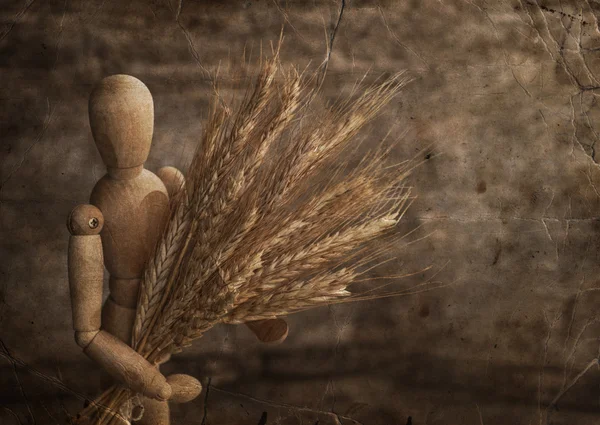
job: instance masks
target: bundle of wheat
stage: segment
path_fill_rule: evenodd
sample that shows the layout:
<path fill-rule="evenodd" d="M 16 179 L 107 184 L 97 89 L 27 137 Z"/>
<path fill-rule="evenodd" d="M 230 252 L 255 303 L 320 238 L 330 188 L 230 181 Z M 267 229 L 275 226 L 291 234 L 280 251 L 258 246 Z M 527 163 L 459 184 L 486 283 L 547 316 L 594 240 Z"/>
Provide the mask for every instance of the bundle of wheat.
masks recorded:
<path fill-rule="evenodd" d="M 132 343 L 133 348 L 155 365 L 165 356 L 179 351 L 218 323 L 239 323 L 280 316 L 322 305 L 379 296 L 370 291 L 353 295 L 345 289 L 390 248 L 385 242 L 373 247 L 367 243 L 390 236 L 410 202 L 410 191 L 403 182 L 415 163 L 408 161 L 385 167 L 384 162 L 390 148 L 378 147 L 348 173 L 346 163 L 339 163 L 340 153 L 366 124 L 380 111 L 408 80 L 402 73 L 351 94 L 348 100 L 339 101 L 307 119 L 316 91 L 314 80 L 303 73 L 281 70 L 277 52 L 272 59 L 265 61 L 242 101 L 234 108 L 226 107 L 221 99 L 214 100 L 203 135 L 187 172 L 185 186 L 173 197 L 170 220 L 147 266 L 140 292 Z M 115 386 L 104 393 L 81 412 L 80 417 L 92 417 L 92 423 L 103 424 L 127 420 L 121 406 L 133 396 L 128 389 Z M 307 182 L 315 181 L 328 169 L 325 183 L 310 187 Z"/>

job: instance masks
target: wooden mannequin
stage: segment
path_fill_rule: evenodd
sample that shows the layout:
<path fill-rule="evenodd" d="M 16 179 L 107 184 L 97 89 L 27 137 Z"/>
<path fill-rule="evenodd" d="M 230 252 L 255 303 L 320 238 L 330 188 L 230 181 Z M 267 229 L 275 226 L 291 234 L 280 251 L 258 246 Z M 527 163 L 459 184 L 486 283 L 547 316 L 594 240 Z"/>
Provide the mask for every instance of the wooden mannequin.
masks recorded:
<path fill-rule="evenodd" d="M 201 391 L 201 384 L 189 375 L 175 375 L 165 378 L 156 366 L 149 363 L 129 346 L 136 310 L 138 291 L 145 264 L 163 228 L 167 217 L 169 196 L 184 183 L 183 175 L 173 167 L 161 168 L 156 175 L 143 168 L 150 149 L 153 132 L 154 111 L 152 97 L 147 87 L 133 76 L 115 75 L 104 79 L 94 88 L 89 101 L 89 114 L 91 130 L 101 156 L 107 167 L 107 174 L 98 181 L 91 194 L 90 205 L 78 205 L 70 214 L 67 225 L 71 234 L 68 258 L 73 320 L 76 342 L 88 356 L 99 364 L 118 381 L 146 397 L 144 401 L 145 411 L 139 425 L 169 425 L 169 410 L 167 401 L 186 402 L 196 397 Z M 278 319 L 250 323 L 249 327 L 262 342 L 279 342 L 284 340 L 288 331 L 285 321 Z M 110 274 L 109 283 L 110 294 L 102 308 L 104 265 Z"/>

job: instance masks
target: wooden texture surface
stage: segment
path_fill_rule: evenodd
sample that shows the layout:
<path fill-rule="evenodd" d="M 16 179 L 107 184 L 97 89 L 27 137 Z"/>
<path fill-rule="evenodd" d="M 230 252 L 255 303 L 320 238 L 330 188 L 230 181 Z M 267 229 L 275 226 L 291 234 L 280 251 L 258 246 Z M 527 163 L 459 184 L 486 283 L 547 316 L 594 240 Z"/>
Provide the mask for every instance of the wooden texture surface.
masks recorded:
<path fill-rule="evenodd" d="M 68 258 L 69 272 L 69 282 L 71 298 L 73 325 L 73 329 L 77 331 L 95 331 L 101 328 L 101 313 L 104 270 L 101 239 L 99 235 L 74 235 L 70 237 Z"/>
<path fill-rule="evenodd" d="M 168 195 L 165 186 L 157 176 L 148 170 L 142 170 L 138 176 L 130 179 L 114 179 L 108 175 L 99 180 L 92 191 L 90 202 L 95 205 L 103 212 L 105 220 L 104 230 L 101 234 L 102 238 L 106 267 L 111 276 L 124 279 L 130 279 L 141 278 L 145 263 L 161 232 L 167 217 L 168 205 Z"/>
<path fill-rule="evenodd" d="M 138 79 L 125 75 L 114 75 L 103 79 L 95 86 L 89 100 L 89 114 L 90 126 L 97 146 L 104 162 L 109 168 L 124 169 L 135 167 L 143 164 L 146 160 L 150 150 L 154 124 L 154 107 L 151 94 L 147 87 Z"/>
<path fill-rule="evenodd" d="M 124 382 L 129 387 L 135 391 L 156 399 L 167 400 L 171 395 L 171 388 L 167 383 L 165 377 L 159 372 L 157 368 L 150 364 L 131 348 L 114 336 L 105 331 L 100 331 L 93 340 L 88 347 L 84 350 L 85 354 L 106 370 L 113 378 L 120 382 Z"/>

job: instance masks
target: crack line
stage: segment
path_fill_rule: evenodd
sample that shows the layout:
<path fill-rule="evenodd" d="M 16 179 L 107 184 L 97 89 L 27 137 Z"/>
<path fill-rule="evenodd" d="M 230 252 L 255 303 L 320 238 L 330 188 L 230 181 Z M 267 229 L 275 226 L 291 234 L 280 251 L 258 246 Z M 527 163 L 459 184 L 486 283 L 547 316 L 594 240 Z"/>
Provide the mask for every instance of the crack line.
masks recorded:
<path fill-rule="evenodd" d="M 35 0 L 31 0 L 23 9 L 14 16 L 13 20 L 9 26 L 8 30 L 3 34 L 0 37 L 0 42 L 11 32 L 16 24 L 21 20 L 24 15 L 28 10 L 35 2 Z"/>
<path fill-rule="evenodd" d="M 247 399 L 258 403 L 267 405 L 276 408 L 282 408 L 301 412 L 305 412 L 323 415 L 330 417 L 334 419 L 339 418 L 346 420 L 351 421 L 359 425 L 365 425 L 360 422 L 352 418 L 332 412 L 324 411 L 320 410 L 312 409 L 308 407 L 298 406 L 286 403 L 279 403 L 261 399 L 246 394 L 234 392 L 226 390 L 213 386 L 212 388 L 214 391 L 238 397 L 246 398 Z"/>
<path fill-rule="evenodd" d="M 0 338 L 0 356 L 5 358 L 12 364 L 14 369 L 16 370 L 17 366 L 37 377 L 45 381 L 67 393 L 71 394 L 80 400 L 89 402 L 89 398 L 84 394 L 70 388 L 59 379 L 45 374 L 29 366 L 23 361 L 13 356 Z M 105 410 L 111 411 L 113 410 L 101 404 L 96 404 L 97 408 Z M 64 408 L 65 414 L 68 414 Z"/>
<path fill-rule="evenodd" d="M 203 419 L 202 417 L 201 425 L 205 425 L 206 423 L 207 418 L 208 414 L 208 399 L 211 386 L 211 383 L 212 377 L 209 377 L 208 380 L 206 390 L 206 394 L 205 394 L 203 410 L 204 410 Z"/>
<path fill-rule="evenodd" d="M 330 35 L 325 59 L 321 64 L 322 70 L 320 77 L 320 81 L 317 82 L 318 92 L 321 87 L 325 78 L 327 71 L 333 48 L 334 43 L 337 33 L 339 27 L 342 19 L 346 4 L 346 0 L 341 0 L 341 5 L 340 10 L 337 21 Z"/>
<path fill-rule="evenodd" d="M 19 416 L 11 409 L 5 406 L 2 406 L 2 408 L 14 416 L 17 420 L 19 424 L 19 425 L 23 425 L 21 420 Z"/>
<path fill-rule="evenodd" d="M 31 404 L 26 394 L 23 386 L 15 363 L 11 361 L 14 376 L 17 382 L 20 389 L 21 394 L 26 404 L 29 415 L 30 415 L 34 425 L 36 425 L 36 419 L 31 408 Z M 7 356 L 11 357 L 10 353 L 8 349 L 4 343 L 0 339 L 0 344 L 3 350 Z"/>
<path fill-rule="evenodd" d="M 599 366 L 599 361 L 596 357 L 570 382 L 568 386 L 558 393 L 546 409 L 548 413 L 551 408 L 555 406 L 562 396 L 566 393 L 586 374 L 588 370 L 594 366 Z"/>
<path fill-rule="evenodd" d="M 424 58 L 411 48 L 403 43 L 401 41 L 394 31 L 390 27 L 386 19 L 382 9 L 380 5 L 378 7 L 384 25 L 394 40 L 399 46 L 416 56 L 420 61 L 424 63 L 427 69 L 430 69 L 430 65 L 428 63 Z"/>

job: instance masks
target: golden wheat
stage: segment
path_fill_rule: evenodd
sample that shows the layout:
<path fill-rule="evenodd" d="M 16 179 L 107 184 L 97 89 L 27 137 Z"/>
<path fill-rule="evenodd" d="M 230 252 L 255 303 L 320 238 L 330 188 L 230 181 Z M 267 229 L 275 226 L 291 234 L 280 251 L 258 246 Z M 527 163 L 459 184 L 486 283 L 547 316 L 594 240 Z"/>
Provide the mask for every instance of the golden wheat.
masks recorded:
<path fill-rule="evenodd" d="M 382 166 L 390 149 L 379 149 L 365 156 L 351 172 L 348 163 L 339 163 L 340 153 L 408 81 L 404 74 L 397 74 L 358 93 L 357 87 L 348 98 L 315 112 L 312 103 L 316 93 L 312 79 L 295 71 L 282 71 L 277 50 L 273 58 L 261 64 L 261 70 L 237 107 L 225 105 L 221 98 L 213 102 L 204 132 L 187 172 L 185 187 L 172 200 L 169 222 L 147 265 L 141 286 L 131 346 L 151 362 L 158 363 L 167 355 L 179 351 L 218 323 L 240 323 L 279 316 L 347 299 L 352 295 L 345 289 L 363 273 L 360 268 L 381 258 L 387 248 L 369 249 L 369 243 L 391 235 L 409 203 L 410 189 L 402 185 L 410 170 L 409 161 L 390 169 Z M 80 414 L 100 425 L 115 423 L 129 413 L 124 403 L 132 397 L 129 390 L 116 386 L 106 391 Z"/>

